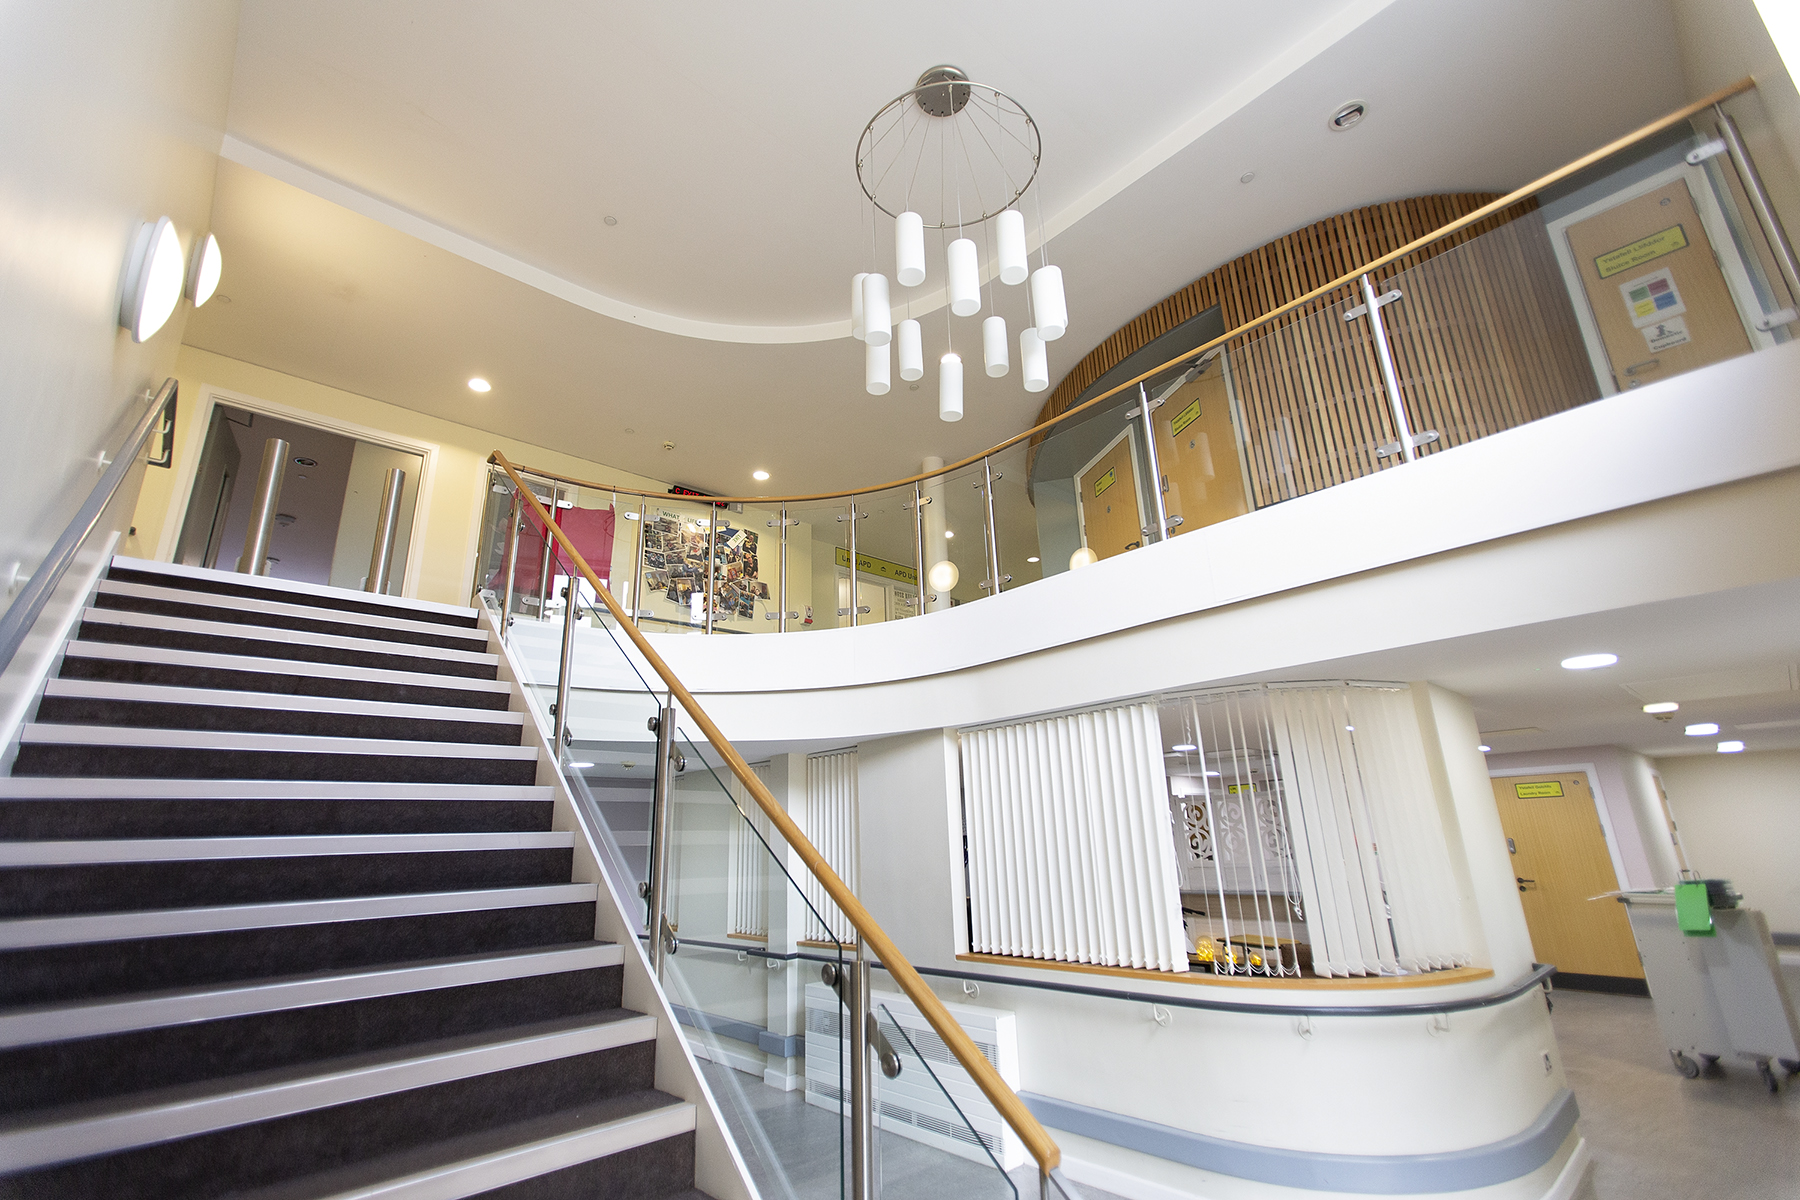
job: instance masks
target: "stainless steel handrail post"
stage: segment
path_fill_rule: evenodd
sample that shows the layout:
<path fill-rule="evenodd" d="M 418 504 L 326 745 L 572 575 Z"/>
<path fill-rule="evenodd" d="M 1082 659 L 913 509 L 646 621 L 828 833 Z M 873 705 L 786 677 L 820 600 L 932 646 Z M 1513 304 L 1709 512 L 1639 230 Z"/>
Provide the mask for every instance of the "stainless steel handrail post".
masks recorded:
<path fill-rule="evenodd" d="M 856 495 L 849 496 L 848 516 L 849 528 L 848 538 L 849 568 L 849 615 L 851 627 L 855 628 L 858 622 L 857 563 L 857 524 Z"/>
<path fill-rule="evenodd" d="M 913 485 L 913 511 L 914 517 L 916 614 L 925 615 L 925 565 L 924 542 L 923 493 L 920 483 L 916 481 Z"/>
<path fill-rule="evenodd" d="M 1724 112 L 1722 105 L 1714 104 L 1714 110 L 1732 158 L 1753 204 L 1758 219 L 1775 252 L 1793 300 L 1800 304 L 1800 262 L 1782 224 L 1769 199 L 1759 174 L 1745 147 L 1734 119 Z"/>
<path fill-rule="evenodd" d="M 503 636 L 509 636 L 510 632 L 515 595 L 515 577 L 519 539 L 522 528 L 521 519 L 521 501 L 516 486 L 513 492 L 509 513 L 509 523 L 504 564 L 505 579 L 503 596 L 501 629 Z"/>
<path fill-rule="evenodd" d="M 401 468 L 390 468 L 387 474 L 376 526 L 376 534 L 371 557 L 369 571 L 364 587 L 366 592 L 381 593 L 386 591 L 397 530 L 401 494 L 406 474 Z"/>
<path fill-rule="evenodd" d="M 1139 386 L 1140 396 L 1139 413 L 1142 425 L 1149 471 L 1155 523 L 1156 540 L 1163 541 L 1169 538 L 1169 520 L 1164 492 L 1164 485 L 1156 442 L 1151 402 L 1146 382 L 1141 382 Z"/>
<path fill-rule="evenodd" d="M 777 625 L 777 633 L 785 633 L 788 616 L 788 598 L 787 591 L 788 569 L 788 507 L 784 504 L 780 508 L 780 529 L 778 571 L 778 593 L 779 603 Z"/>
<path fill-rule="evenodd" d="M 704 632 L 709 635 L 713 632 L 716 579 L 716 540 L 718 517 L 716 508 L 709 511 L 707 546 L 707 559 L 705 571 L 705 609 Z"/>
<path fill-rule="evenodd" d="M 991 458 L 984 456 L 982 461 L 983 473 L 982 489 L 984 501 L 985 547 L 989 563 L 989 595 L 1000 595 L 1003 582 L 998 547 L 993 488 L 994 477 L 991 467 Z"/>
<path fill-rule="evenodd" d="M 634 619 L 650 615 L 647 604 L 642 592 L 645 540 L 645 534 L 648 521 L 646 505 L 641 499 L 638 506 L 639 515 L 637 543 L 631 592 L 633 609 L 632 614 Z"/>
<path fill-rule="evenodd" d="M 669 865 L 671 856 L 672 804 L 675 758 L 674 739 L 677 717 L 673 697 L 669 696 L 656 720 L 657 754 L 653 799 L 650 895 L 646 926 L 650 936 L 650 959 L 653 972 L 659 982 L 668 941 L 667 917 L 669 894 Z"/>
<path fill-rule="evenodd" d="M 260 576 L 268 574 L 266 560 L 281 490 L 289 444 L 281 438 L 270 438 L 265 443 L 242 556 L 239 563 L 239 572 Z"/>
<path fill-rule="evenodd" d="M 870 1068 L 871 1047 L 868 1035 L 870 1020 L 870 966 L 864 941 L 859 936 L 851 972 L 852 978 L 843 998 L 848 1008 L 851 1110 L 851 1153 L 849 1194 L 852 1200 L 873 1200 L 875 1193 L 874 1153 L 875 1145 L 873 1082 Z"/>
<path fill-rule="evenodd" d="M 1404 401 L 1380 312 L 1382 301 L 1377 295 L 1369 275 L 1365 273 L 1360 278 L 1360 285 L 1370 322 L 1370 327 L 1383 379 L 1396 425 L 1400 449 L 1406 462 L 1416 461 L 1416 453 L 1413 436 L 1405 410 Z"/>
<path fill-rule="evenodd" d="M 554 713 L 554 754 L 559 771 L 568 739 L 568 710 L 571 685 L 572 659 L 579 606 L 577 601 L 579 577 L 572 573 L 563 593 L 565 607 Z"/>
<path fill-rule="evenodd" d="M 538 604 L 537 615 L 540 620 L 548 620 L 548 610 L 552 591 L 550 582 L 553 572 L 553 561 L 557 554 L 553 537 L 546 527 L 543 536 L 544 540 L 540 563 L 537 591 Z M 559 510 L 560 488 L 553 483 L 551 490 L 550 518 L 554 521 Z"/>

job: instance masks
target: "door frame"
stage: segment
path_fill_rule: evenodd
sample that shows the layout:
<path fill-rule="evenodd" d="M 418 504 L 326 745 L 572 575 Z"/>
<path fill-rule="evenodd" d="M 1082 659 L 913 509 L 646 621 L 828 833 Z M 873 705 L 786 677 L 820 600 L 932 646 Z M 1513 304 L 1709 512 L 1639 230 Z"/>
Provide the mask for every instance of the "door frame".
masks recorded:
<path fill-rule="evenodd" d="M 170 561 L 198 473 L 200 453 L 216 407 L 223 405 L 322 430 L 397 451 L 419 455 L 422 461 L 401 596 L 416 597 L 420 580 L 431 495 L 441 449 L 439 445 L 214 386 L 202 384 L 194 416 L 180 440 L 175 485 L 156 548 L 157 561 Z"/>
<path fill-rule="evenodd" d="M 1686 182 L 1700 220 L 1753 351 L 1772 348 L 1776 343 L 1772 333 L 1757 330 L 1746 318 L 1747 310 L 1760 310 L 1760 304 L 1704 164 L 1690 165 L 1683 163 L 1656 172 L 1574 212 L 1547 222 L 1546 230 L 1570 298 L 1602 397 L 1619 393 L 1609 355 L 1600 336 L 1586 288 L 1568 241 L 1567 231 L 1573 225 L 1663 187 L 1679 178 Z"/>
<path fill-rule="evenodd" d="M 1544 775 L 1581 773 L 1586 777 L 1618 886 L 1622 889 L 1629 889 L 1632 885 L 1619 849 L 1618 840 L 1599 781 L 1596 763 L 1588 762 L 1525 768 L 1520 767 L 1492 770 L 1488 773 L 1490 779 Z"/>
<path fill-rule="evenodd" d="M 1131 438 L 1132 426 L 1129 422 L 1123 429 L 1073 474 L 1078 511 L 1078 522 L 1081 546 L 1087 548 L 1085 500 L 1080 479 L 1116 446 L 1121 439 L 1129 439 L 1128 449 L 1134 477 L 1133 497 L 1138 515 L 1137 525 L 1140 531 L 1139 548 L 1148 543 L 1148 537 L 1143 531 L 1147 523 L 1144 509 L 1141 483 L 1144 475 L 1136 440 Z M 1153 481 L 1153 486 L 1161 486 L 1159 481 Z"/>

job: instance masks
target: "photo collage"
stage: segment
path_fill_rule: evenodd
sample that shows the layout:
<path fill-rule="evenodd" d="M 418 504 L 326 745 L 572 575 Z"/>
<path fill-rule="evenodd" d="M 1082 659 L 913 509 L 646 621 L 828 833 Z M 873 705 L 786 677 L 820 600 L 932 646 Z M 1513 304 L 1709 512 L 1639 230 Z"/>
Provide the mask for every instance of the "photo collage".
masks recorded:
<path fill-rule="evenodd" d="M 669 601 L 693 608 L 693 594 L 706 591 L 708 536 L 705 521 L 664 509 L 645 521 L 642 589 L 645 597 L 661 591 Z M 715 620 L 734 617 L 755 618 L 755 601 L 769 599 L 769 585 L 758 579 L 757 533 L 732 527 L 726 519 L 718 522 L 713 558 Z"/>

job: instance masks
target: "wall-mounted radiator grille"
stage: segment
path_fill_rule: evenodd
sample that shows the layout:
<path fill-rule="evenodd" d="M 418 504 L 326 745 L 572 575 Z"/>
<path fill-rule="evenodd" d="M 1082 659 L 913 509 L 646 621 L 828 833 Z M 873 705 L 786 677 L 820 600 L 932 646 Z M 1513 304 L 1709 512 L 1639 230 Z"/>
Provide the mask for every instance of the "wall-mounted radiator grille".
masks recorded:
<path fill-rule="evenodd" d="M 853 893 L 858 889 L 857 850 L 857 757 L 855 748 L 811 756 L 807 759 L 805 811 L 802 828 L 812 842 Z M 810 871 L 800 876 L 810 908 L 807 914 L 805 941 L 854 943 L 854 929 Z"/>
<path fill-rule="evenodd" d="M 747 819 L 733 817 L 730 827 L 728 863 L 728 932 L 739 936 L 767 938 L 769 926 L 769 898 L 770 852 L 774 845 L 772 830 L 769 820 L 736 777 L 727 775 L 731 793 Z M 751 769 L 766 785 L 770 777 L 769 763 L 751 764 Z"/>

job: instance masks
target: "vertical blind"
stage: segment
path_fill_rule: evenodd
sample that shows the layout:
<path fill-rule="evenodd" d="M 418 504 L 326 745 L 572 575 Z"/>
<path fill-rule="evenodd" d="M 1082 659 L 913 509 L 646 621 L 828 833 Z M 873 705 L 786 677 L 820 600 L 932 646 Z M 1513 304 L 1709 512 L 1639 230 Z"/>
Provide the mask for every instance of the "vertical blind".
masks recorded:
<path fill-rule="evenodd" d="M 1186 971 L 1187 960 L 1157 705 L 1141 703 L 964 732 L 961 742 L 972 950 L 982 953 L 1168 971 Z"/>
<path fill-rule="evenodd" d="M 857 850 L 857 757 L 855 747 L 845 750 L 809 756 L 806 767 L 805 813 L 801 828 L 828 863 L 854 893 L 858 889 Z M 854 943 L 855 930 L 815 877 L 809 871 L 800 876 L 809 905 L 804 939 L 813 942 Z"/>
<path fill-rule="evenodd" d="M 747 937 L 768 937 L 770 850 L 764 847 L 774 845 L 770 821 L 736 777 L 727 775 L 732 795 L 745 817 L 732 816 L 729 836 L 727 903 L 728 932 Z M 769 778 L 769 763 L 751 764 L 750 770 L 767 785 Z"/>

